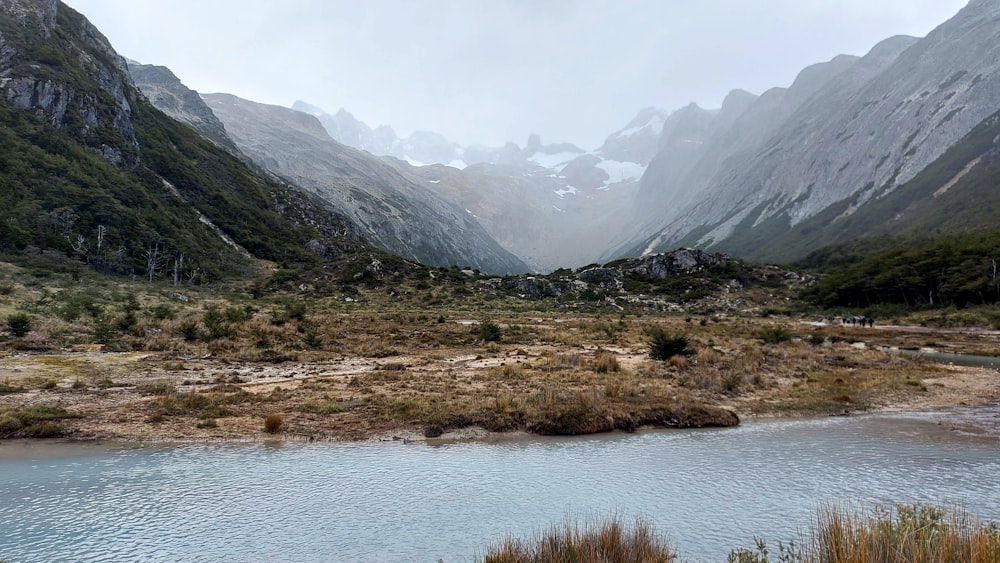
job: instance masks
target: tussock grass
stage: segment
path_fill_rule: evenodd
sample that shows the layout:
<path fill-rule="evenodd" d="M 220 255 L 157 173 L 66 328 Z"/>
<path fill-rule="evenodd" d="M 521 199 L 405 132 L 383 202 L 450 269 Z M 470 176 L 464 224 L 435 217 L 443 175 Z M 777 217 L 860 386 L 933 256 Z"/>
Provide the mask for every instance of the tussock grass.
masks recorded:
<path fill-rule="evenodd" d="M 1000 561 L 1000 527 L 995 523 L 983 523 L 959 508 L 951 510 L 927 505 L 898 505 L 892 508 L 877 507 L 868 513 L 850 505 L 829 505 L 819 509 L 813 532 L 802 561 L 835 561 L 839 563 L 944 562 L 986 563 Z"/>
<path fill-rule="evenodd" d="M 267 415 L 264 420 L 264 430 L 266 433 L 275 434 L 280 431 L 284 423 L 283 417 L 279 414 L 272 413 Z"/>
<path fill-rule="evenodd" d="M 857 505 L 840 503 L 821 506 L 809 531 L 804 534 L 800 543 L 779 544 L 780 552 L 778 561 L 790 563 L 994 563 L 1000 560 L 1000 527 L 994 522 L 982 522 L 961 508 L 947 509 L 930 505 L 897 505 L 893 507 L 877 506 L 870 510 L 859 509 Z M 767 541 L 755 537 L 755 549 L 737 548 L 728 555 L 730 563 L 769 563 Z"/>
<path fill-rule="evenodd" d="M 0 438 L 50 438 L 64 436 L 68 430 L 61 421 L 79 416 L 70 413 L 61 407 L 40 405 L 32 407 L 24 408 L 0 409 Z"/>
<path fill-rule="evenodd" d="M 623 523 L 617 515 L 602 523 L 582 526 L 576 523 L 567 523 L 562 527 L 554 527 L 529 539 L 519 539 L 509 535 L 487 549 L 485 556 L 481 559 L 482 563 L 561 563 L 565 562 L 586 563 L 665 563 L 677 561 L 677 555 L 666 538 L 660 535 L 649 520 L 638 518 L 630 524 Z"/>

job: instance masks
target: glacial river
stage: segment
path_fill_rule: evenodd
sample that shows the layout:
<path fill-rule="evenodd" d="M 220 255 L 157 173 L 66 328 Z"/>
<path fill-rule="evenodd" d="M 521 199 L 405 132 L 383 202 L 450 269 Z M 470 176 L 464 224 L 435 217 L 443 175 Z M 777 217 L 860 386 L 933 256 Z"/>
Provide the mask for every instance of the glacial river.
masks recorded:
<path fill-rule="evenodd" d="M 807 526 L 819 503 L 851 500 L 865 503 L 926 502 L 963 506 L 984 519 L 1000 520 L 1000 439 L 952 432 L 937 424 L 937 415 L 922 414 L 753 422 L 729 429 L 656 431 L 568 438 L 526 438 L 433 445 L 401 443 L 159 446 L 126 447 L 89 444 L 58 446 L 0 443 L 0 559 L 8 562 L 79 561 L 471 561 L 490 543 L 507 533 L 528 534 L 571 517 L 584 521 L 617 512 L 627 519 L 639 514 L 649 517 L 689 561 L 724 561 L 731 548 L 752 545 L 754 535 L 766 536 L 772 545 L 794 538 Z"/>

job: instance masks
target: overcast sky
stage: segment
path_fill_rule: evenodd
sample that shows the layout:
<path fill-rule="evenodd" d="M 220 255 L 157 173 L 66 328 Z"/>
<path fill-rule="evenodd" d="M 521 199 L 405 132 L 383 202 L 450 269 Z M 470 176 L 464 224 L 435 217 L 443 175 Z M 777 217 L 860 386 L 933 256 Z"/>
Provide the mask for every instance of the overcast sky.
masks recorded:
<path fill-rule="evenodd" d="M 862 55 L 880 40 L 899 34 L 922 36 L 964 7 L 966 0 L 280 0 L 64 0 L 96 24 L 122 55 L 142 62 L 168 66 L 188 86 L 202 93 L 225 92 L 260 102 L 289 106 L 298 98 L 333 112 L 343 107 L 370 125 L 389 124 L 403 137 L 415 130 L 434 130 L 459 143 L 498 145 L 510 140 L 523 146 L 529 133 L 540 133 L 544 142 L 571 141 L 587 149 L 597 148 L 608 134 L 623 127 L 641 108 L 652 106 L 673 110 L 693 101 L 706 108 L 718 107 L 728 90 L 742 88 L 758 94 L 772 86 L 788 86 L 803 67 L 844 53 Z"/>

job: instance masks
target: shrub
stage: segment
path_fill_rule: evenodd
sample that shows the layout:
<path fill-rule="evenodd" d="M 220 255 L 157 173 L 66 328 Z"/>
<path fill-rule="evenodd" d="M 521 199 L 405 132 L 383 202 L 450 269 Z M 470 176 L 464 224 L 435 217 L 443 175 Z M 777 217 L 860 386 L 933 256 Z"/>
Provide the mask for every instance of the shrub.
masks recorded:
<path fill-rule="evenodd" d="M 792 335 L 785 327 L 773 327 L 762 331 L 759 336 L 763 343 L 768 344 L 779 344 L 791 340 Z"/>
<path fill-rule="evenodd" d="M 734 372 L 728 374 L 721 379 L 722 387 L 725 392 L 731 394 L 736 394 L 739 390 L 740 386 L 742 383 L 742 378 L 740 374 Z"/>
<path fill-rule="evenodd" d="M 19 338 L 27 335 L 31 330 L 31 319 L 26 313 L 15 313 L 7 316 L 7 326 L 12 335 Z"/>
<path fill-rule="evenodd" d="M 593 368 L 595 372 L 600 373 L 619 372 L 621 368 L 616 355 L 612 352 L 605 350 L 598 350 L 595 355 L 593 362 Z"/>
<path fill-rule="evenodd" d="M 688 340 L 682 335 L 675 336 L 668 333 L 661 327 L 657 326 L 650 328 L 646 331 L 649 338 L 649 355 L 653 360 L 665 361 L 674 356 L 690 356 L 693 352 L 688 346 Z"/>
<path fill-rule="evenodd" d="M 168 305 L 164 304 L 157 304 L 149 308 L 149 314 L 155 319 L 160 321 L 164 320 L 173 319 L 175 315 L 174 309 Z"/>
<path fill-rule="evenodd" d="M 279 414 L 273 414 L 273 413 L 266 416 L 264 420 L 264 431 L 271 434 L 279 433 L 283 425 L 283 417 Z"/>
<path fill-rule="evenodd" d="M 201 332 L 197 322 L 191 319 L 188 319 L 183 321 L 179 324 L 178 329 L 185 341 L 191 342 L 199 339 Z"/>
<path fill-rule="evenodd" d="M 499 324 L 491 320 L 487 319 L 480 323 L 477 332 L 477 338 L 484 342 L 499 342 L 502 338 L 502 330 Z"/>

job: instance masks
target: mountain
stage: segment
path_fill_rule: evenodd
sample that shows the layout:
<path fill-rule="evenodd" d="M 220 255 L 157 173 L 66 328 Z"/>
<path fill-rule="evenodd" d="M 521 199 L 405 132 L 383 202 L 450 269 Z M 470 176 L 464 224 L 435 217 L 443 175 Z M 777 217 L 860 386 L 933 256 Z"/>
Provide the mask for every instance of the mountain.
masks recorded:
<path fill-rule="evenodd" d="M 628 241 L 606 256 L 630 255 L 688 244 L 720 250 L 755 259 L 790 261 L 827 242 L 816 237 L 807 245 L 802 243 L 803 226 L 840 234 L 844 219 L 878 202 L 909 183 L 1000 108 L 1000 5 L 992 0 L 976 0 L 922 39 L 895 37 L 882 42 L 862 58 L 840 57 L 803 71 L 789 89 L 767 91 L 728 124 L 717 115 L 692 110 L 684 132 L 669 136 L 665 125 L 663 146 L 643 180 L 632 215 L 635 228 Z M 697 148 L 681 144 L 688 137 Z M 866 234 L 860 229 L 847 236 Z"/>
<path fill-rule="evenodd" d="M 73 269 L 82 264 L 112 274 L 174 279 L 174 283 L 203 283 L 255 274 L 262 258 L 285 268 L 320 264 L 326 259 L 365 249 L 351 237 L 353 226 L 343 217 L 321 206 L 303 191 L 264 177 L 215 144 L 154 108 L 129 79 L 126 62 L 82 15 L 56 0 L 5 0 L 0 6 L 0 157 L 0 249 L 6 256 Z"/>
<path fill-rule="evenodd" d="M 391 127 L 383 126 L 374 130 L 342 108 L 332 115 L 313 105 L 297 100 L 293 108 L 316 117 L 331 137 L 347 145 L 381 156 L 402 175 L 411 176 L 445 197 L 458 202 L 505 248 L 537 271 L 579 266 L 595 261 L 606 251 L 613 236 L 621 232 L 623 220 L 632 205 L 639 180 L 657 149 L 659 136 L 667 113 L 655 108 L 644 109 L 622 129 L 610 135 L 600 149 L 588 151 L 567 142 L 544 144 L 538 135 L 531 135 L 523 148 L 511 142 L 501 147 L 460 146 L 435 133 L 417 131 L 405 139 L 394 138 L 393 143 L 373 142 L 373 133 L 379 130 L 392 132 Z"/>
<path fill-rule="evenodd" d="M 236 155 L 239 151 L 227 133 L 223 124 L 203 101 L 198 93 L 185 87 L 169 68 L 163 66 L 145 65 L 128 59 L 128 70 L 133 83 L 138 87 L 154 106 L 176 120 L 188 125 L 216 144 Z"/>
<path fill-rule="evenodd" d="M 330 207 L 349 216 L 361 229 L 365 239 L 401 257 L 436 266 L 465 266 L 492 273 L 524 273 L 529 267 L 494 241 L 469 212 L 427 186 L 426 182 L 408 176 L 406 170 L 392 165 L 365 152 L 339 143 L 331 138 L 318 119 L 309 114 L 282 107 L 255 103 L 225 93 L 202 96 L 243 153 L 263 168 L 306 189 L 320 198 Z"/>

